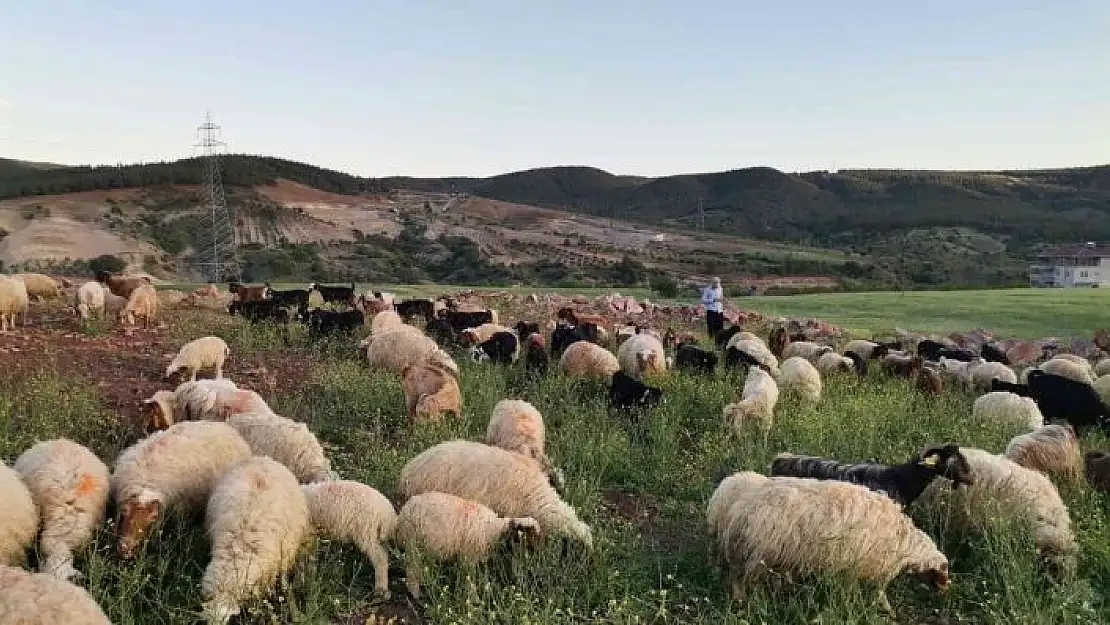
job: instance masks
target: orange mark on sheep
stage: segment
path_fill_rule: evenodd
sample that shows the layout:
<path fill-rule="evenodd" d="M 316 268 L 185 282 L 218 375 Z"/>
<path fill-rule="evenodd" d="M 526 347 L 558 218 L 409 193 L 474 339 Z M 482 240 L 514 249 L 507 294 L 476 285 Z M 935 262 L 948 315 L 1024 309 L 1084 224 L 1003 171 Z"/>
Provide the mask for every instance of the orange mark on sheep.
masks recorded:
<path fill-rule="evenodd" d="M 75 495 L 88 495 L 93 493 L 100 489 L 103 485 L 101 481 L 96 476 L 86 473 L 82 473 L 79 478 L 74 488 Z"/>

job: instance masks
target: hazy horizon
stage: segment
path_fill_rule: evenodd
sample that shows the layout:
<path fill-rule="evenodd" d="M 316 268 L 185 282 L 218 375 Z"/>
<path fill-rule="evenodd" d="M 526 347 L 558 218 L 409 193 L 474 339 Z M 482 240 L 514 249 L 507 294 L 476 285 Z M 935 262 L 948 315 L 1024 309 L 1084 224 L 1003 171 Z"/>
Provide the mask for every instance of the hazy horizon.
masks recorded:
<path fill-rule="evenodd" d="M 222 127 L 229 152 L 281 157 L 365 176 L 478 177 L 542 167 L 579 164 L 625 175 L 657 176 L 767 166 L 789 172 L 865 168 L 955 170 L 1047 169 L 1110 164 L 1110 37 L 1110 3 L 1076 0 L 1044 8 L 992 0 L 967 5 L 949 0 L 905 7 L 865 0 L 846 6 L 800 0 L 787 6 L 744 7 L 716 1 L 689 3 L 615 0 L 602 6 L 577 0 L 527 6 L 496 0 L 463 10 L 438 2 L 262 2 L 174 4 L 160 0 L 125 10 L 105 1 L 46 0 L 9 7 L 0 23 L 0 52 L 17 62 L 0 74 L 0 157 L 78 165 L 174 160 L 192 155 L 196 127 L 207 109 Z"/>

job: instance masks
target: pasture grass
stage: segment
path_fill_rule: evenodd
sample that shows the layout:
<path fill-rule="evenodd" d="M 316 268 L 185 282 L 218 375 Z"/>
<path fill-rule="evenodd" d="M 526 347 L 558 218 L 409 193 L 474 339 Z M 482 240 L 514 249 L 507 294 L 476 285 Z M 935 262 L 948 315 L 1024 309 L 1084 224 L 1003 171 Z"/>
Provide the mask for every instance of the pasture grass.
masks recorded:
<path fill-rule="evenodd" d="M 903 380 L 829 378 L 821 404 L 811 407 L 788 395 L 780 402 L 771 434 L 735 437 L 721 419 L 721 406 L 736 399 L 743 379 L 719 374 L 709 379 L 674 373 L 658 380 L 667 398 L 647 419 L 609 412 L 601 386 L 556 375 L 531 378 L 522 371 L 461 362 L 464 418 L 420 426 L 409 424 L 397 376 L 369 372 L 359 360 L 353 337 L 311 346 L 304 335 L 271 327 L 253 327 L 205 312 L 175 312 L 170 332 L 184 340 L 215 332 L 237 350 L 267 350 L 279 359 L 283 353 L 308 352 L 314 358 L 303 387 L 266 397 L 278 413 L 307 423 L 321 439 L 340 475 L 373 485 L 399 504 L 396 482 L 403 464 L 425 448 L 450 438 L 482 439 L 493 404 L 505 397 L 527 399 L 545 415 L 549 455 L 566 471 L 566 498 L 595 532 L 593 553 L 552 541 L 535 551 L 477 566 L 429 566 L 419 613 L 431 623 L 535 623 L 876 624 L 892 622 L 876 605 L 874 589 L 833 579 L 816 579 L 774 590 L 756 587 L 743 604 L 730 601 L 726 582 L 709 560 L 703 510 L 718 478 L 741 469 L 764 472 L 777 451 L 900 462 L 929 444 L 951 441 L 1000 453 L 1013 431 L 969 422 L 972 395 L 950 390 L 938 398 L 919 396 Z M 895 582 L 888 591 L 901 624 L 1079 625 L 1110 622 L 1110 498 L 1083 485 L 1063 486 L 1082 553 L 1076 578 L 1058 586 L 1046 580 L 1027 530 L 1001 520 L 984 536 L 960 535 L 938 513 L 914 509 L 914 518 L 952 560 L 953 584 L 947 595 L 936 595 L 908 578 Z M 117 625 L 189 624 L 198 622 L 199 584 L 208 556 L 201 519 L 173 514 L 160 523 L 135 560 L 124 563 L 116 556 L 111 522 L 78 557 L 77 566 L 89 576 L 84 584 Z M 9 464 L 36 440 L 64 436 L 85 443 L 109 463 L 126 443 L 125 430 L 99 403 L 96 390 L 64 377 L 49 363 L 28 377 L 0 382 L 0 457 Z M 249 604 L 239 622 L 253 624 L 363 623 L 379 603 L 372 599 L 373 575 L 369 561 L 349 547 L 319 538 L 303 549 L 286 592 L 276 592 Z M 391 606 L 407 606 L 398 551 L 392 551 Z M 1108 448 L 1105 438 L 1088 437 L 1083 447 Z"/>

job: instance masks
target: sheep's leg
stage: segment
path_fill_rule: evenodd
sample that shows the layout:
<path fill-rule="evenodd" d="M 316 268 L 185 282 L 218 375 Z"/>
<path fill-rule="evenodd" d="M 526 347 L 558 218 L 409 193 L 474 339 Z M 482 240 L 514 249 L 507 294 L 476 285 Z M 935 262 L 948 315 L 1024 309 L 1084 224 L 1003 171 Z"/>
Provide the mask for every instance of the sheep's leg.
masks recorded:
<path fill-rule="evenodd" d="M 406 570 L 406 578 L 405 583 L 409 593 L 413 598 L 419 600 L 421 596 L 420 586 L 422 579 L 420 564 L 416 560 L 411 560 L 407 563 Z"/>
<path fill-rule="evenodd" d="M 364 546 L 364 551 L 369 558 L 374 568 L 375 576 L 375 594 L 383 598 L 388 598 L 390 594 L 388 588 L 388 553 L 382 545 L 378 541 Z"/>
<path fill-rule="evenodd" d="M 215 372 L 215 379 L 222 379 L 222 363 L 220 363 L 216 365 Z"/>
<path fill-rule="evenodd" d="M 895 617 L 895 613 L 891 605 L 885 592 L 885 588 L 883 588 L 878 591 L 878 600 L 881 610 L 891 617 Z"/>

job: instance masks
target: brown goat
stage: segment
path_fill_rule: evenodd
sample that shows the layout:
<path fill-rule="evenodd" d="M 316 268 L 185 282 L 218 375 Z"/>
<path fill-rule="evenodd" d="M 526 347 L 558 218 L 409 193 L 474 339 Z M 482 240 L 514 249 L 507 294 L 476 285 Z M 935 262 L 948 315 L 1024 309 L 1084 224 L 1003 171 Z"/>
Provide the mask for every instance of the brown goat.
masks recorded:
<path fill-rule="evenodd" d="M 240 302 L 259 301 L 264 300 L 268 286 L 264 285 L 247 285 L 237 282 L 229 282 L 228 287 L 229 292 L 236 295 Z"/>

